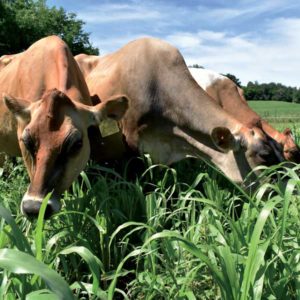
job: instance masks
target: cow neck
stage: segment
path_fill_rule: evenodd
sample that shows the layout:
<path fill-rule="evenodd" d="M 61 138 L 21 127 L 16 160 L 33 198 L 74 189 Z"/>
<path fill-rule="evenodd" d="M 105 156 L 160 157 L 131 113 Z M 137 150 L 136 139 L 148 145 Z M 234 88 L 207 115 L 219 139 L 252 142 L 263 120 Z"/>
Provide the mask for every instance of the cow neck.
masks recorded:
<path fill-rule="evenodd" d="M 207 143 L 207 141 L 203 142 L 179 128 L 180 127 L 175 127 L 173 131 L 175 135 L 183 140 L 195 149 L 194 151 L 190 151 L 189 155 L 200 158 L 212 163 L 217 166 L 220 170 L 228 176 L 234 181 L 239 182 L 243 182 L 244 178 L 246 178 L 250 169 L 250 167 L 246 159 L 244 154 L 239 152 L 237 153 L 233 151 L 223 152 Z M 250 179 L 253 181 L 253 178 Z"/>
<path fill-rule="evenodd" d="M 177 124 L 181 125 L 185 125 L 194 131 L 199 132 L 205 135 L 210 136 L 213 129 L 217 127 L 226 127 L 234 134 L 238 132 L 242 127 L 241 123 L 231 116 L 220 107 L 200 88 L 195 81 L 187 81 L 182 83 L 182 89 L 175 91 L 173 89 L 169 89 L 170 92 L 169 99 L 181 99 L 174 104 L 171 100 L 167 104 L 169 108 L 173 106 L 173 110 L 168 109 L 171 113 L 172 117 Z"/>
<path fill-rule="evenodd" d="M 280 143 L 280 144 L 284 144 L 284 142 L 285 136 L 280 132 L 276 130 L 266 122 L 263 119 L 262 122 L 262 127 L 265 133 L 276 141 Z"/>

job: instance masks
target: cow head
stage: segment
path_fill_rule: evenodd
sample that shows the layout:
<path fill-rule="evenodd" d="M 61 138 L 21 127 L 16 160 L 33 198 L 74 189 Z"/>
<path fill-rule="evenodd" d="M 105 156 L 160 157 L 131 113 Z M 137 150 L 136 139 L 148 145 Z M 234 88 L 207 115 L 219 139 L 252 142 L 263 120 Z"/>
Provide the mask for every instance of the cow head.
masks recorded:
<path fill-rule="evenodd" d="M 289 128 L 286 128 L 283 132 L 281 138 L 281 143 L 283 147 L 283 151 L 285 159 L 296 163 L 300 163 L 300 150 L 298 146 L 295 142 L 292 132 Z"/>
<path fill-rule="evenodd" d="M 123 95 L 94 106 L 87 106 L 80 103 L 74 102 L 61 92 L 55 89 L 45 93 L 41 100 L 32 103 L 6 95 L 4 97 L 5 104 L 18 120 L 18 134 L 19 144 L 26 167 L 30 177 L 30 185 L 22 200 L 21 209 L 27 216 L 37 216 L 43 198 L 50 192 L 52 192 L 51 200 L 49 198 L 46 214 L 50 215 L 60 209 L 59 195 L 70 186 L 72 182 L 79 174 L 87 163 L 90 152 L 90 144 L 88 138 L 88 127 L 98 125 L 104 118 L 111 118 L 118 120 L 122 117 L 127 109 L 127 100 Z"/>
<path fill-rule="evenodd" d="M 242 126 L 239 130 L 233 133 L 227 128 L 222 127 L 218 127 L 213 130 L 211 136 L 216 146 L 224 152 L 228 152 L 232 150 L 237 164 L 230 166 L 226 165 L 226 169 L 222 170 L 227 174 L 234 174 L 234 169 L 239 168 L 245 173 L 238 176 L 235 175 L 229 176 L 233 180 L 241 183 L 248 173 L 260 165 L 269 166 L 282 162 L 284 159 L 280 145 L 275 141 L 267 136 L 262 130 L 256 127 L 251 129 Z M 232 161 L 229 157 L 228 162 Z"/>

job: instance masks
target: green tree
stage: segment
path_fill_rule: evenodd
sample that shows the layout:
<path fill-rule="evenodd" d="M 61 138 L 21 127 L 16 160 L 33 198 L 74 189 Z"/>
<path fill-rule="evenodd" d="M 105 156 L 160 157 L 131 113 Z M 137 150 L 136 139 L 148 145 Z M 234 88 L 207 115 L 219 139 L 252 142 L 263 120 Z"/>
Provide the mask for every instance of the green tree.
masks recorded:
<path fill-rule="evenodd" d="M 241 82 L 235 75 L 229 73 L 225 74 L 221 74 L 227 77 L 233 81 L 237 86 L 241 88 Z"/>
<path fill-rule="evenodd" d="M 204 69 L 204 67 L 198 64 L 194 64 L 188 67 L 197 68 Z"/>
<path fill-rule="evenodd" d="M 16 32 L 16 28 L 17 26 L 15 20 L 16 19 L 12 12 L 7 6 L 4 1 L 0 0 L 0 56 L 3 54 L 13 52 L 10 50 L 16 48 L 15 42 L 18 32 Z"/>
<path fill-rule="evenodd" d="M 300 89 L 293 89 L 292 100 L 292 102 L 297 103 L 299 103 L 300 101 Z"/>
<path fill-rule="evenodd" d="M 248 100 L 272 100 L 279 101 L 296 102 L 296 103 L 300 102 L 300 90 L 295 87 L 288 87 L 282 84 L 273 82 L 269 83 L 265 83 L 259 84 L 257 81 L 253 82 L 248 82 L 247 86 L 243 87 L 244 91 L 245 98 Z"/>
<path fill-rule="evenodd" d="M 21 52 L 29 47 L 34 42 L 46 36 L 53 35 L 58 35 L 67 43 L 74 55 L 84 52 L 88 54 L 99 54 L 98 49 L 92 46 L 89 40 L 89 34 L 83 31 L 84 22 L 77 19 L 76 14 L 72 13 L 68 13 L 62 8 L 48 7 L 45 0 L 0 0 L 0 55 L 4 54 Z"/>

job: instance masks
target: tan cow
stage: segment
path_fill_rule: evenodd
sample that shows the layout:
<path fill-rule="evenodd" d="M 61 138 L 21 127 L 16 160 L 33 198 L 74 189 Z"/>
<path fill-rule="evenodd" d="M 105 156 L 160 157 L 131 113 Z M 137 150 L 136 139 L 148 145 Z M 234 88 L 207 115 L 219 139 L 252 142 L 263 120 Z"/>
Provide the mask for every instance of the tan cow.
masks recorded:
<path fill-rule="evenodd" d="M 282 133 L 278 131 L 269 124 L 250 108 L 243 94 L 243 90 L 236 86 L 236 84 L 228 78 L 211 70 L 195 68 L 189 68 L 190 71 L 194 78 L 201 87 L 222 107 L 230 114 L 246 126 L 250 128 L 257 127 L 261 127 L 265 133 L 280 144 L 283 150 L 283 154 L 286 159 L 293 162 L 300 163 L 300 150 L 295 142 L 290 129 L 285 129 Z"/>
<path fill-rule="evenodd" d="M 96 64 L 96 58 L 82 55 L 75 57 L 83 72 L 91 95 L 96 94 L 104 102 L 111 97 L 120 93 L 126 95 L 129 100 L 129 107 L 122 121 L 122 131 L 130 147 L 137 149 L 142 153 L 150 153 L 154 161 L 169 164 L 180 160 L 190 155 L 203 158 L 213 162 L 217 166 L 230 178 L 237 182 L 242 182 L 248 173 L 257 166 L 263 164 L 267 165 L 276 164 L 284 159 L 273 149 L 266 136 L 256 129 L 250 130 L 227 113 L 210 99 L 206 92 L 194 81 L 179 51 L 167 43 L 153 38 L 145 38 L 134 41 L 112 54 L 99 58 Z M 93 60 L 93 66 L 89 63 Z"/>
<path fill-rule="evenodd" d="M 62 192 L 69 187 L 72 182 L 84 167 L 89 157 L 90 151 L 90 144 L 88 136 L 88 129 L 92 126 L 98 126 L 99 122 L 108 117 L 119 119 L 124 113 L 127 107 L 127 99 L 119 95 L 107 102 L 93 107 L 89 95 L 88 90 L 82 75 L 67 46 L 61 39 L 55 36 L 51 36 L 38 41 L 8 64 L 0 73 L 0 94 L 5 93 L 4 102 L 0 101 L 0 152 L 4 152 L 10 155 L 22 155 L 30 177 L 30 184 L 27 191 L 22 200 L 21 210 L 30 217 L 38 214 L 42 199 L 50 192 L 53 192 L 46 211 L 48 215 L 59 210 L 60 206 L 59 199 Z"/>

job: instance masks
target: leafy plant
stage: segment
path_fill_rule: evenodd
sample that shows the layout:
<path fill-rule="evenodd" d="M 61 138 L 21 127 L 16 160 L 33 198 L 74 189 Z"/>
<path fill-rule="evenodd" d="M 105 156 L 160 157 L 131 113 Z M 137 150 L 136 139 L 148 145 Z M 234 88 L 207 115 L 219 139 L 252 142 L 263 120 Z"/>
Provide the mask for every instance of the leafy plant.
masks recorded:
<path fill-rule="evenodd" d="M 287 168 L 283 166 L 262 169 L 264 183 L 251 195 L 242 190 L 217 171 L 198 161 L 191 159 L 175 165 L 171 168 L 160 165 L 153 165 L 147 156 L 143 164 L 151 164 L 140 174 L 129 179 L 131 163 L 110 169 L 92 164 L 62 197 L 63 210 L 46 221 L 43 216 L 47 198 L 43 204 L 38 220 L 31 223 L 19 213 L 19 202 L 28 182 L 24 169 L 20 163 L 10 162 L 4 167 L 0 183 L 2 202 L 0 209 L 0 269 L 0 299 L 60 299 L 63 292 L 68 298 L 96 299 L 300 299 L 300 256 L 299 213 L 300 209 L 299 192 L 299 167 Z M 59 286 L 53 285 L 54 280 Z"/>

